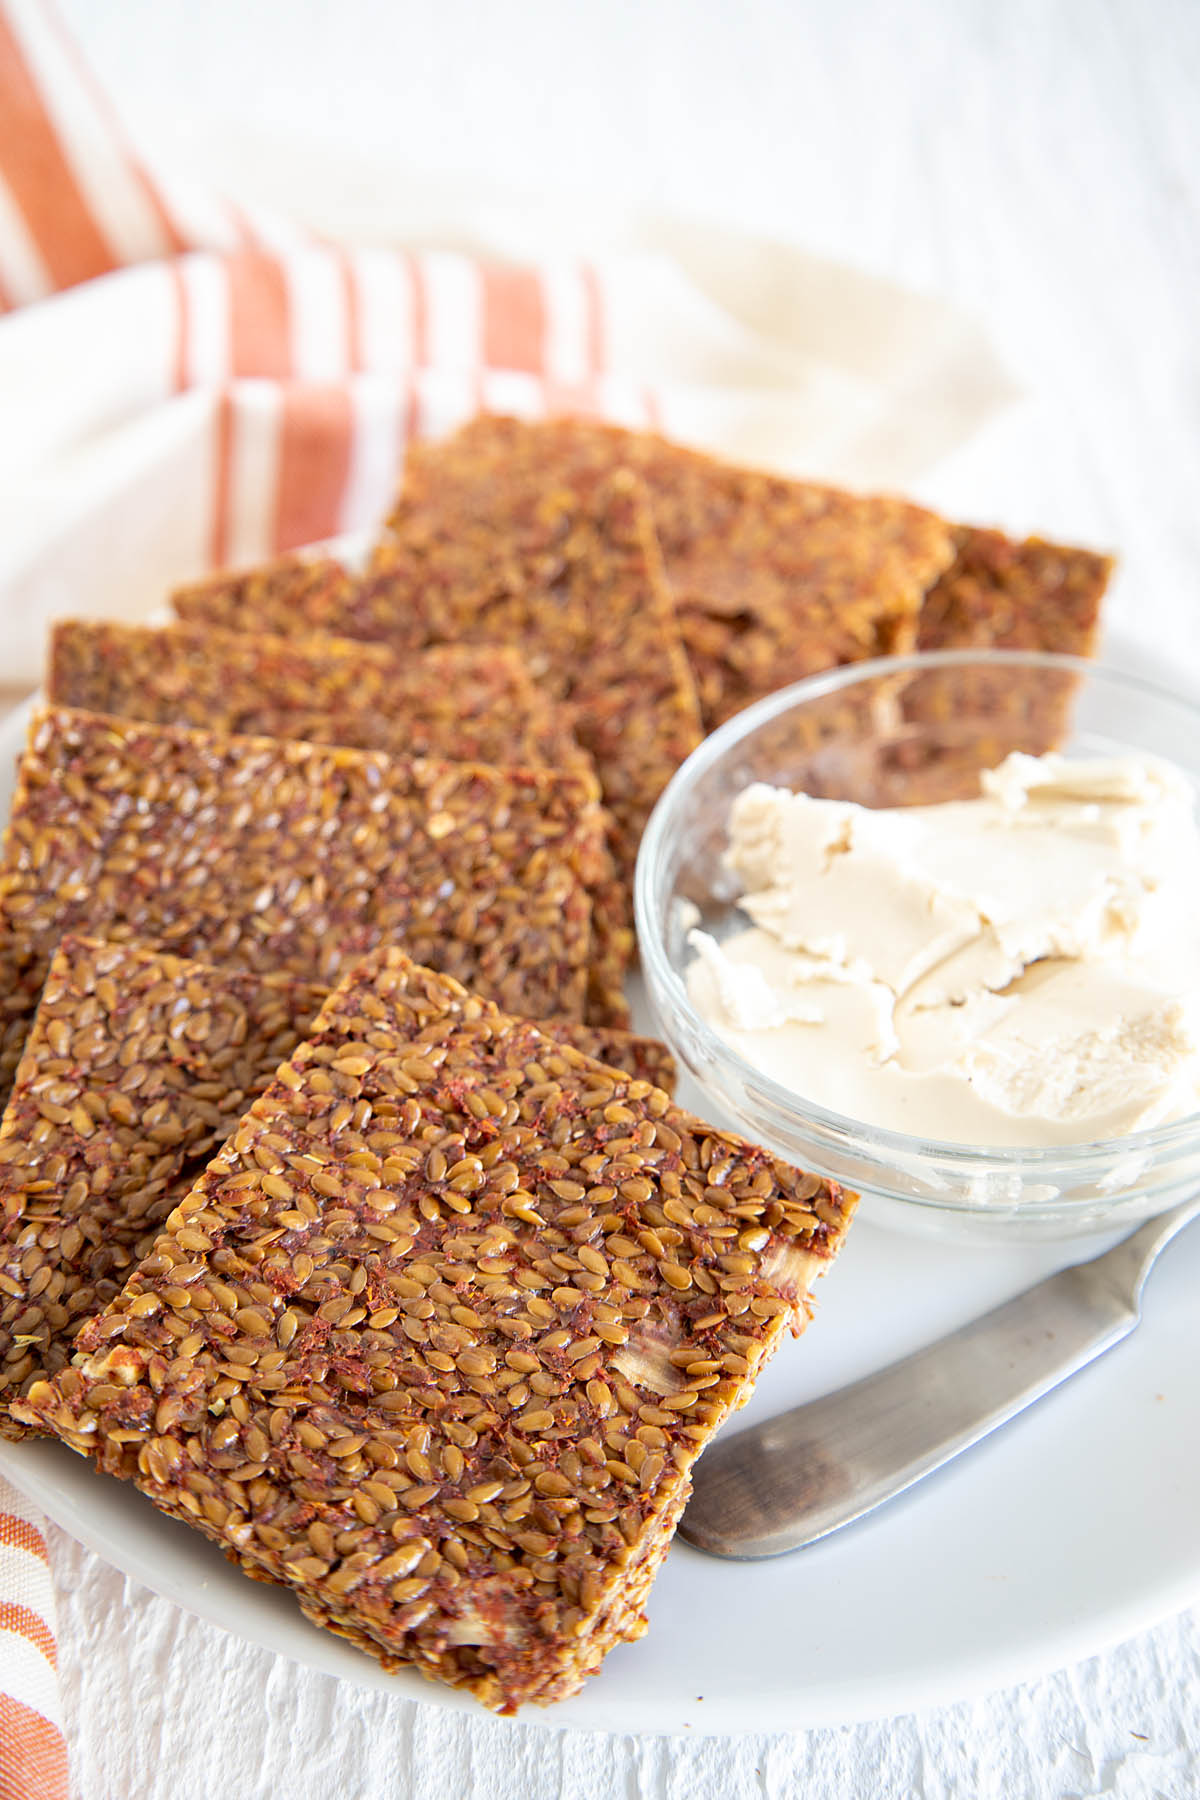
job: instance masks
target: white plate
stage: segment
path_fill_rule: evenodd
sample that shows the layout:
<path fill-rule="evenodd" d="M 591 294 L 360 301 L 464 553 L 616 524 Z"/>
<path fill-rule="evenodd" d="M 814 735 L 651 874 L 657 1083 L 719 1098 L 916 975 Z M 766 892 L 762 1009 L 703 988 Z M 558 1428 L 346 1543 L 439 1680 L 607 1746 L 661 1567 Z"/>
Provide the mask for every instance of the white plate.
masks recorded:
<path fill-rule="evenodd" d="M 1132 1339 L 1018 1421 L 884 1510 L 802 1553 L 765 1563 L 720 1563 L 676 1542 L 651 1596 L 648 1638 L 614 1652 L 580 1697 L 553 1709 L 522 1712 L 521 1722 L 630 1733 L 772 1731 L 868 1719 L 955 1700 L 1030 1678 L 1105 1647 L 1200 1598 L 1200 1428 L 1200 1228 L 1173 1245 L 1150 1283 L 1147 1319 Z M 372 1660 L 306 1622 L 287 1592 L 245 1579 L 204 1538 L 161 1516 L 132 1486 L 105 1478 L 59 1445 L 0 1443 L 0 1469 L 63 1528 L 130 1575 L 209 1621 L 315 1669 L 438 1705 L 474 1710 L 476 1705 L 413 1675 L 385 1675 Z M 747 1423 L 840 1385 L 934 1338 L 1082 1253 L 1067 1247 L 1007 1251 L 928 1244 L 882 1231 L 863 1217 L 820 1297 L 819 1317 L 806 1337 L 778 1354 L 742 1419 Z M 12 763 L 24 738 L 27 709 L 0 725 L 0 809 L 8 813 Z"/>

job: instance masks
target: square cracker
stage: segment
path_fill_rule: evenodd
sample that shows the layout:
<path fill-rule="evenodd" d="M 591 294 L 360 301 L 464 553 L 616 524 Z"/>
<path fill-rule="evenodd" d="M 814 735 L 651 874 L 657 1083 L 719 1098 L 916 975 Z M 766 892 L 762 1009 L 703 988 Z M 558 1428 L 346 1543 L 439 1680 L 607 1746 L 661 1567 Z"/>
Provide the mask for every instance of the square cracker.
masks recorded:
<path fill-rule="evenodd" d="M 542 440 L 527 427 L 510 433 L 462 433 L 442 444 L 413 447 L 390 535 L 376 548 L 369 573 L 369 618 L 359 616 L 357 630 L 398 639 L 415 630 L 428 639 L 490 640 L 520 645 L 545 690 L 567 700 L 578 739 L 594 759 L 606 805 L 613 815 L 613 850 L 620 876 L 631 883 L 639 839 L 659 793 L 702 735 L 695 688 L 662 567 L 644 487 L 625 469 L 603 473 L 583 486 L 542 454 Z"/>
<path fill-rule="evenodd" d="M 588 759 L 575 740 L 564 713 L 537 690 L 516 648 L 451 644 L 401 655 L 382 644 L 319 635 L 283 636 L 185 622 L 159 628 L 95 620 L 59 622 L 53 630 L 48 691 L 52 703 L 165 724 L 182 724 L 214 731 L 299 739 L 410 756 L 432 756 L 510 766 L 588 768 Z"/>
<path fill-rule="evenodd" d="M 504 467 L 547 485 L 586 487 L 616 467 L 634 471 L 644 484 L 687 655 L 696 679 L 706 730 L 767 693 L 825 667 L 913 648 L 923 595 L 954 555 L 949 526 L 934 514 L 898 498 L 857 494 L 735 465 L 649 434 L 570 417 L 533 424 L 481 414 L 444 443 L 415 447 L 391 524 L 406 540 L 429 510 L 429 495 L 452 494 L 464 471 Z"/>
<path fill-rule="evenodd" d="M 22 763 L 0 871 L 0 1003 L 5 1023 L 3 1089 L 8 1086 L 54 948 L 65 931 L 144 942 L 216 964 L 330 982 L 352 958 L 381 943 L 401 942 L 435 966 L 469 979 L 485 993 L 534 1016 L 582 1017 L 601 973 L 613 1007 L 600 1022 L 624 1023 L 619 972 L 597 966 L 609 949 L 593 945 L 591 896 L 611 881 L 595 781 L 584 774 L 405 758 L 301 742 L 231 736 L 51 707 L 35 714 Z"/>
<path fill-rule="evenodd" d="M 328 990 L 297 978 L 222 969 L 136 947 L 68 937 L 54 956 L 0 1128 L 0 1436 L 24 1434 L 6 1414 L 6 1401 L 67 1364 L 79 1326 L 115 1296 L 172 1211 L 254 1098 L 315 1019 Z"/>
<path fill-rule="evenodd" d="M 326 631 L 326 618 L 344 604 L 359 580 L 339 558 L 315 554 L 291 552 L 256 565 L 223 570 L 173 589 L 172 604 L 180 620 L 235 630 L 288 634 L 297 631 Z"/>
<path fill-rule="evenodd" d="M 1102 601 L 1115 564 L 1112 556 L 1035 537 L 1018 540 L 990 527 L 954 526 L 955 558 L 927 594 L 920 619 L 918 647 L 923 650 L 978 648 L 1028 649 L 1087 657 L 1094 653 Z"/>
<path fill-rule="evenodd" d="M 49 697 L 56 703 L 158 723 L 383 751 L 396 757 L 431 756 L 510 767 L 525 766 L 592 774 L 594 765 L 573 734 L 565 710 L 537 689 L 515 647 L 448 644 L 401 654 L 384 645 L 318 635 L 287 637 L 186 623 L 161 628 L 84 620 L 61 622 L 53 632 Z M 634 948 L 625 898 L 614 875 L 593 885 L 593 946 L 588 1012 L 599 1021 L 620 1024 L 628 1019 L 622 981 Z"/>
<path fill-rule="evenodd" d="M 212 1538 L 251 1573 L 291 1585 L 305 1612 L 392 1667 L 407 1662 L 503 1711 L 569 1696 L 615 1643 L 644 1631 L 643 1605 L 687 1496 L 689 1467 L 785 1333 L 807 1321 L 809 1287 L 841 1245 L 853 1197 L 677 1109 L 661 1091 L 598 1064 L 393 951 L 354 971 L 329 999 L 312 1034 L 250 1110 L 118 1298 L 79 1337 L 75 1364 L 16 1403 L 22 1420 L 46 1426 Z"/>
<path fill-rule="evenodd" d="M 1111 556 L 1038 538 L 1016 540 L 993 528 L 955 527 L 956 558 L 926 597 L 920 620 L 919 649 L 982 651 L 981 662 L 969 667 L 924 671 L 906 680 L 898 705 L 909 742 L 898 744 L 886 796 L 893 800 L 929 802 L 974 796 L 980 772 L 1017 750 L 1037 756 L 1058 746 L 1066 735 L 1079 678 L 1069 671 L 1014 667 L 986 657 L 993 650 L 1029 650 L 1088 657 L 1095 651 L 1102 601 L 1114 564 Z"/>
<path fill-rule="evenodd" d="M 329 990 L 295 978 L 222 969 L 140 947 L 67 937 L 54 956 L 0 1127 L 0 1435 L 21 1436 L 26 1431 L 6 1414 L 6 1401 L 67 1365 L 80 1325 L 113 1298 L 217 1148 L 313 1021 Z M 568 1022 L 546 1027 L 555 1039 L 669 1090 L 674 1081 L 674 1059 L 658 1040 Z"/>

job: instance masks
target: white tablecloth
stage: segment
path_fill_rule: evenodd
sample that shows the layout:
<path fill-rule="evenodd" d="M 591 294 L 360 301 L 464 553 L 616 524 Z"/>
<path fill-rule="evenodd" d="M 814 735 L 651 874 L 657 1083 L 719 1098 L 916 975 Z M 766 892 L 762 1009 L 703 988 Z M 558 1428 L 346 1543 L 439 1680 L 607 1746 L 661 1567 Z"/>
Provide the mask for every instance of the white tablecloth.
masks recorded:
<path fill-rule="evenodd" d="M 123 0 L 120 8 L 63 0 L 62 9 L 137 131 L 217 174 L 239 121 L 355 142 L 383 163 L 586 191 L 744 222 L 957 300 L 982 316 L 1031 398 L 924 483 L 922 497 L 964 516 L 1120 548 L 1124 566 L 1109 609 L 1110 631 L 1181 685 L 1200 687 L 1200 384 L 1195 357 L 1200 11 L 1190 0 L 928 0 L 901 8 L 889 0 L 644 1 L 530 0 L 515 8 L 468 0 L 434 9 L 370 0 Z M 52 1541 L 68 1739 L 79 1800 L 172 1797 L 464 1800 L 669 1800 L 857 1800 L 868 1795 L 910 1800 L 1188 1799 L 1200 1791 L 1200 1618 L 1194 1612 L 1031 1687 L 913 1717 L 799 1735 L 688 1741 L 547 1732 L 341 1686 L 232 1639 L 140 1589 L 56 1532 Z"/>
<path fill-rule="evenodd" d="M 67 1734 L 80 1800 L 144 1800 L 189 1795 L 208 1800 L 556 1800 L 946 1800 L 1195 1800 L 1200 1764 L 1200 1618 L 1192 1612 L 1106 1655 L 1011 1693 L 902 1718 L 794 1735 L 641 1739 L 524 1727 L 388 1697 L 303 1670 L 194 1619 L 126 1579 L 56 1531 L 50 1548 L 59 1589 L 59 1636 Z"/>

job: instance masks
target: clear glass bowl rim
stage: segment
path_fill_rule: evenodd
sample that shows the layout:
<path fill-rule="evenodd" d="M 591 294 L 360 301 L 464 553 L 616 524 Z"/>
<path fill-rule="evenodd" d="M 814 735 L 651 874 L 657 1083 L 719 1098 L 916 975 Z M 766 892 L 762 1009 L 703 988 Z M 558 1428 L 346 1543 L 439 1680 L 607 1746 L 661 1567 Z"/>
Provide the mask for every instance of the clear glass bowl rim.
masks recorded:
<path fill-rule="evenodd" d="M 713 1063 L 726 1066 L 776 1110 L 786 1131 L 809 1127 L 854 1141 L 863 1152 L 908 1163 L 934 1159 L 969 1178 L 1002 1169 L 1036 1182 L 1060 1171 L 1072 1180 L 1100 1178 L 1131 1156 L 1143 1160 L 1195 1146 L 1200 1138 L 1200 1112 L 1122 1137 L 1056 1146 L 976 1146 L 901 1133 L 834 1112 L 796 1095 L 739 1054 L 691 1006 L 684 983 L 671 964 L 656 924 L 658 876 L 680 804 L 695 782 L 739 743 L 787 711 L 857 684 L 900 673 L 979 666 L 1041 669 L 1111 682 L 1122 689 L 1184 709 L 1194 717 L 1200 743 L 1200 703 L 1159 683 L 1098 660 L 1036 651 L 966 649 L 920 652 L 838 666 L 778 690 L 734 715 L 704 740 L 681 765 L 658 800 L 642 838 L 635 871 L 634 902 L 639 951 L 653 1003 L 661 1016 L 660 995 L 664 993 Z M 931 1197 L 923 1203 L 971 1211 L 967 1201 L 939 1202 Z M 1021 1212 L 1037 1213 L 1038 1202 L 1024 1201 Z"/>

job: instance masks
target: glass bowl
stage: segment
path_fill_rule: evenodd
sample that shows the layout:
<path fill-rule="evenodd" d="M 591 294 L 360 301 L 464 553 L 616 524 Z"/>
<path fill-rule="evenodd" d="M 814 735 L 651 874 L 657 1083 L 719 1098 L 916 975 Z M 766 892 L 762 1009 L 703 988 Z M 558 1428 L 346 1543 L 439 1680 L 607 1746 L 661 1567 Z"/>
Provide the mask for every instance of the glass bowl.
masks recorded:
<path fill-rule="evenodd" d="M 1174 762 L 1200 794 L 1200 708 L 1189 700 L 1115 668 L 1043 653 L 950 651 L 881 660 L 831 670 L 776 693 L 733 717 L 704 742 L 677 772 L 654 811 L 641 844 L 635 882 L 636 919 L 644 981 L 663 1036 L 701 1091 L 707 1114 L 795 1163 L 840 1181 L 862 1194 L 867 1213 L 880 1222 L 936 1236 L 1013 1242 L 1092 1235 L 1127 1227 L 1167 1207 L 1200 1183 L 1200 1114 L 1115 1139 L 1049 1148 L 975 1147 L 912 1136 L 838 1114 L 798 1096 L 739 1056 L 692 1007 L 684 983 L 690 927 L 697 924 L 719 937 L 740 915 L 736 877 L 723 865 L 729 809 L 736 794 L 755 780 L 874 806 L 966 797 L 978 792 L 979 775 L 1014 749 L 1092 755 L 1149 752 Z"/>

